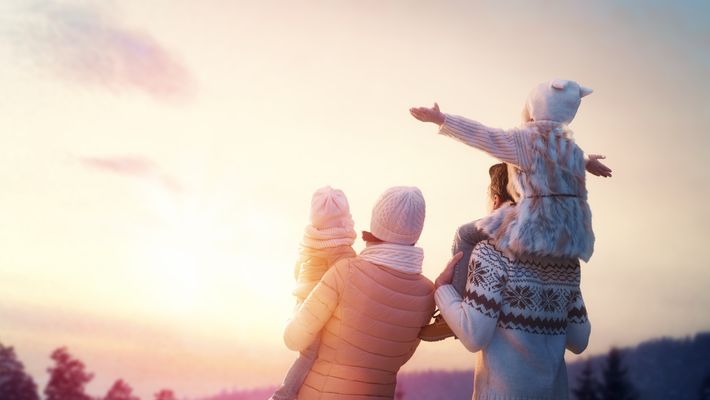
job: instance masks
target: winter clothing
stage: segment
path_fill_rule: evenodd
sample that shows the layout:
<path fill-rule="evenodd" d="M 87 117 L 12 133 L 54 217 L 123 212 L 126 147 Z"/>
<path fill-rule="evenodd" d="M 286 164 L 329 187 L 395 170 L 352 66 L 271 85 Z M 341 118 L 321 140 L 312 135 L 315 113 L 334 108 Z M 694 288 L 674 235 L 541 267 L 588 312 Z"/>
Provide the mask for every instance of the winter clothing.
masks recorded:
<path fill-rule="evenodd" d="M 548 255 L 554 257 L 579 258 L 588 262 L 593 252 L 594 236 L 591 224 L 591 213 L 587 200 L 584 154 L 574 141 L 567 125 L 574 117 L 583 97 L 593 92 L 572 81 L 555 80 L 536 86 L 528 97 L 523 113 L 524 126 L 507 131 L 487 127 L 477 122 L 458 116 L 446 115 L 444 124 L 440 128 L 440 133 L 484 151 L 508 164 L 510 191 L 518 205 L 502 207 L 478 222 L 477 227 L 494 239 L 500 248 L 518 254 Z"/>
<path fill-rule="evenodd" d="M 540 84 L 533 89 L 529 95 L 523 111 L 523 123 L 533 121 L 554 121 L 569 124 L 573 119 L 581 102 L 581 98 L 593 93 L 592 89 L 581 86 L 574 81 L 556 80 Z"/>
<path fill-rule="evenodd" d="M 305 300 L 329 268 L 342 259 L 355 257 L 356 253 L 351 247 L 356 237 L 347 199 L 342 191 L 327 186 L 316 190 L 312 197 L 310 218 L 312 222 L 305 229 L 299 260 L 296 265 L 295 275 L 297 283 L 293 293 L 297 298 L 299 306 Z M 293 400 L 300 389 L 316 358 L 320 344 L 318 340 L 304 349 L 289 370 L 282 385 L 272 396 L 270 400 Z"/>
<path fill-rule="evenodd" d="M 463 256 L 455 266 L 453 275 L 452 284 L 459 295 L 463 297 L 468 274 L 468 266 L 472 251 L 475 245 L 479 242 L 489 238 L 481 230 L 476 227 L 476 221 L 460 226 L 456 231 L 452 246 L 452 255 L 463 252 Z"/>
<path fill-rule="evenodd" d="M 298 394 L 298 399 L 370 399 L 393 398 L 398 370 L 411 356 L 419 343 L 418 332 L 429 320 L 434 307 L 432 282 L 420 274 L 424 251 L 411 245 L 418 240 L 424 223 L 425 205 L 421 192 L 416 187 L 393 187 L 384 192 L 373 208 L 371 226 L 372 235 L 385 242 L 369 243 L 360 256 L 343 260 L 327 271 L 286 327 L 284 338 L 287 347 L 293 350 L 306 349 L 320 333 L 321 341 L 317 358 Z"/>
<path fill-rule="evenodd" d="M 509 176 L 509 190 L 517 202 L 516 206 L 503 206 L 478 222 L 477 227 L 496 241 L 500 248 L 518 254 L 532 254 L 581 259 L 588 261 L 593 252 L 594 236 L 591 224 L 591 213 L 587 200 L 587 191 L 585 185 L 584 153 L 574 142 L 571 131 L 563 123 L 548 121 L 537 121 L 526 123 L 522 127 L 508 131 L 490 128 L 479 123 L 459 116 L 448 115 L 439 132 L 484 151 L 508 164 Z"/>
<path fill-rule="evenodd" d="M 302 245 L 305 247 L 316 249 L 330 248 L 340 246 L 351 246 L 354 242 L 357 235 L 352 224 L 344 227 L 318 228 L 313 224 L 306 226 L 302 240 Z"/>
<path fill-rule="evenodd" d="M 418 240 L 423 227 L 425 216 L 425 202 L 421 191 L 415 187 L 392 187 L 384 192 L 378 200 L 372 211 L 370 232 L 379 239 L 386 242 L 408 245 L 414 245 Z"/>
<path fill-rule="evenodd" d="M 580 274 L 578 258 L 588 261 L 592 254 L 594 240 L 585 184 L 584 152 L 575 144 L 567 125 L 574 118 L 582 97 L 592 92 L 574 82 L 556 80 L 536 87 L 528 98 L 523 113 L 523 126 L 507 131 L 490 128 L 466 118 L 447 115 L 439 132 L 482 150 L 508 164 L 509 190 L 517 205 L 504 205 L 474 225 L 490 238 L 475 245 L 469 261 L 466 287 L 462 297 L 452 285 L 443 285 L 435 292 L 436 303 L 448 325 L 469 351 L 477 353 L 473 399 L 485 400 L 526 399 L 530 400 L 567 399 L 568 388 L 564 354 L 566 348 L 576 353 L 583 351 L 588 342 L 590 326 L 579 287 Z"/>
<path fill-rule="evenodd" d="M 301 303 L 320 280 L 325 272 L 337 262 L 341 259 L 355 257 L 356 253 L 349 244 L 340 246 L 320 249 L 306 247 L 302 247 L 301 254 L 296 266 L 296 274 L 297 284 L 293 293 Z"/>
<path fill-rule="evenodd" d="M 442 285 L 435 293 L 436 303 L 448 325 L 469 351 L 478 352 L 475 370 L 473 399 L 484 400 L 528 399 L 533 400 L 567 399 L 568 387 L 564 355 L 565 347 L 576 353 L 583 351 L 588 342 L 590 326 L 579 287 L 580 277 L 579 262 L 575 259 L 526 256 L 522 258 L 514 258 L 496 248 L 490 239 L 478 243 L 473 249 L 465 293 L 462 297 L 451 285 Z"/>
<path fill-rule="evenodd" d="M 385 265 L 402 272 L 412 274 L 421 274 L 424 254 L 423 249 L 419 247 L 384 242 L 382 243 L 368 243 L 365 249 L 361 253 L 359 257 L 376 265 Z"/>
<path fill-rule="evenodd" d="M 301 256 L 297 265 L 297 286 L 293 293 L 297 298 L 299 306 L 304 301 L 329 268 L 339 261 L 345 259 L 355 257 L 356 253 L 351 246 L 337 246 L 337 247 L 317 249 L 302 247 Z M 294 400 L 304 381 L 311 369 L 317 356 L 320 342 L 317 338 L 311 345 L 301 352 L 290 368 L 281 386 L 273 395 L 270 400 Z"/>
<path fill-rule="evenodd" d="M 298 399 L 372 399 L 393 398 L 396 384 L 396 375 L 399 369 L 411 356 L 419 344 L 418 332 L 429 320 L 434 308 L 432 282 L 420 274 L 402 272 L 399 268 L 371 263 L 359 257 L 340 261 L 326 273 L 286 327 L 284 338 L 287 347 L 293 350 L 304 350 L 321 333 L 321 343 L 317 358 L 298 395 Z M 389 255 L 390 260 L 396 260 L 395 255 Z"/>
<path fill-rule="evenodd" d="M 351 249 L 356 237 L 353 221 L 349 209 L 349 204 L 344 193 L 340 190 L 326 186 L 316 190 L 312 197 L 310 215 L 311 224 L 306 226 L 303 237 L 300 257 L 296 265 L 295 276 L 298 282 L 293 294 L 302 302 L 323 275 L 327 269 L 341 258 L 354 257 L 356 253 Z"/>
<path fill-rule="evenodd" d="M 287 373 L 281 386 L 274 393 L 269 400 L 295 400 L 301 388 L 306 377 L 310 371 L 317 357 L 320 344 L 320 339 L 318 336 L 313 343 L 304 350 L 300 352 L 299 356 L 294 362 Z"/>
<path fill-rule="evenodd" d="M 347 199 L 344 193 L 338 189 L 334 189 L 329 186 L 325 186 L 316 190 L 312 196 L 310 217 L 312 225 L 322 229 L 337 227 L 353 227 L 353 221 L 351 216 Z"/>
<path fill-rule="evenodd" d="M 304 301 L 329 268 L 339 261 L 345 259 L 355 257 L 356 253 L 351 246 L 337 246 L 337 247 L 318 249 L 303 247 L 301 251 L 301 257 L 297 265 L 297 286 L 293 293 L 297 298 L 299 306 Z M 311 369 L 316 359 L 321 342 L 317 338 L 312 344 L 300 352 L 299 356 L 294 362 L 287 373 L 282 384 L 272 396 L 270 400 L 294 400 L 304 381 Z"/>

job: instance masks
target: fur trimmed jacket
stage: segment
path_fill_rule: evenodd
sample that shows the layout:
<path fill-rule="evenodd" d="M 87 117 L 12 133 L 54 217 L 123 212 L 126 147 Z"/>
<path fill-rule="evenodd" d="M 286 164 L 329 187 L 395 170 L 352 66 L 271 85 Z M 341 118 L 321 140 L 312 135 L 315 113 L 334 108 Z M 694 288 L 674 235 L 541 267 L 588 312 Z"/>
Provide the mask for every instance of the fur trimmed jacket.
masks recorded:
<path fill-rule="evenodd" d="M 509 180 L 509 190 L 518 204 L 504 206 L 479 221 L 477 226 L 497 243 L 500 249 L 514 253 L 580 259 L 588 261 L 592 255 L 594 246 L 594 235 L 591 222 L 591 211 L 587 201 L 584 153 L 574 141 L 571 132 L 565 123 L 550 121 L 538 121 L 526 123 L 521 127 L 507 131 L 491 128 L 466 118 L 447 114 L 445 121 L 440 128 L 440 133 L 483 151 L 508 164 Z"/>

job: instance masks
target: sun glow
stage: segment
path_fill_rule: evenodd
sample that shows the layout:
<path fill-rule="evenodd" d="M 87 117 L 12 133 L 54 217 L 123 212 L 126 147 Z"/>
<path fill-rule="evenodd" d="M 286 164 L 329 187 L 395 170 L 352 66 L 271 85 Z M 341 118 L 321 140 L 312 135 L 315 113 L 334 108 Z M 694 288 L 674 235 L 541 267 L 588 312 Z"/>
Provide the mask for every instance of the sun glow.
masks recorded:
<path fill-rule="evenodd" d="M 163 195 L 154 200 L 153 204 L 161 206 L 155 211 L 160 215 L 160 224 L 152 227 L 140 238 L 132 273 L 135 286 L 139 288 L 146 302 L 146 312 L 176 321 L 194 321 L 197 317 L 203 322 L 224 324 L 225 316 L 234 315 L 258 302 L 264 311 L 278 316 L 276 325 L 264 327 L 263 331 L 280 330 L 283 319 L 287 317 L 293 303 L 289 295 L 293 284 L 292 267 L 295 255 L 283 250 L 297 249 L 296 244 L 284 246 L 275 244 L 274 239 L 279 240 L 279 220 L 269 210 L 233 203 L 228 207 L 220 205 L 219 201 L 210 201 L 209 195 L 184 194 L 171 199 Z M 263 324 L 263 318 L 258 314 L 251 316 L 254 325 Z M 242 325 L 245 319 L 232 324 Z"/>

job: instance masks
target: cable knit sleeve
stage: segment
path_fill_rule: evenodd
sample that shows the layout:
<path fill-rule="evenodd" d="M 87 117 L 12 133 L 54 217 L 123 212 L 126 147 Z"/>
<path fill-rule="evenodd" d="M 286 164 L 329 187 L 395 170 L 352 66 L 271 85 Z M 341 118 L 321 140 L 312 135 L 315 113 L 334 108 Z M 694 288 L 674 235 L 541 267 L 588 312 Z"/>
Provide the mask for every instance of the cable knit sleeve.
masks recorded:
<path fill-rule="evenodd" d="M 580 290 L 571 292 L 569 302 L 567 313 L 568 313 L 567 319 L 566 348 L 576 354 L 582 353 L 587 347 L 591 330 L 591 326 Z"/>
<path fill-rule="evenodd" d="M 284 342 L 289 349 L 296 351 L 303 351 L 314 341 L 318 334 L 331 317 L 338 303 L 340 290 L 343 286 L 343 273 L 349 265 L 345 262 L 335 265 L 327 271 L 305 300 L 296 311 L 293 317 L 288 323 L 284 332 Z"/>
<path fill-rule="evenodd" d="M 507 275 L 505 271 L 505 265 L 495 249 L 487 242 L 480 242 L 474 247 L 468 267 L 469 272 L 464 297 L 460 296 L 452 285 L 442 285 L 435 293 L 435 300 L 445 320 L 454 333 L 469 351 L 476 352 L 486 347 L 492 338 L 495 331 L 502 300 L 502 294 L 507 281 Z"/>
<path fill-rule="evenodd" d="M 439 133 L 443 135 L 451 137 L 463 143 L 483 151 L 496 158 L 504 162 L 523 168 L 527 166 L 529 157 L 528 153 L 527 136 L 518 131 L 508 132 L 501 129 L 491 128 L 480 123 L 460 116 L 445 114 L 445 122 L 440 127 Z"/>

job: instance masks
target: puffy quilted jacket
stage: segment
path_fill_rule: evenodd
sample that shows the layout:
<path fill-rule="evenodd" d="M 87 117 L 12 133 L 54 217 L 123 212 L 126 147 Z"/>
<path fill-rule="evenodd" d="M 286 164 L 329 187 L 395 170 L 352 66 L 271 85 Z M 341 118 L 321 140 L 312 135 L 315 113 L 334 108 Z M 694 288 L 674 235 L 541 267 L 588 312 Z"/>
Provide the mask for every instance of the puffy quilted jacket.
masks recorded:
<path fill-rule="evenodd" d="M 419 344 L 418 332 L 429 320 L 434 309 L 433 283 L 421 274 L 407 274 L 386 266 L 379 266 L 356 257 L 340 261 L 328 270 L 287 326 L 284 337 L 287 347 L 297 351 L 304 350 L 320 334 L 322 339 L 317 358 L 298 395 L 298 399 L 342 399 L 355 400 L 393 398 L 396 384 L 396 375 L 401 366 L 408 361 Z"/>

